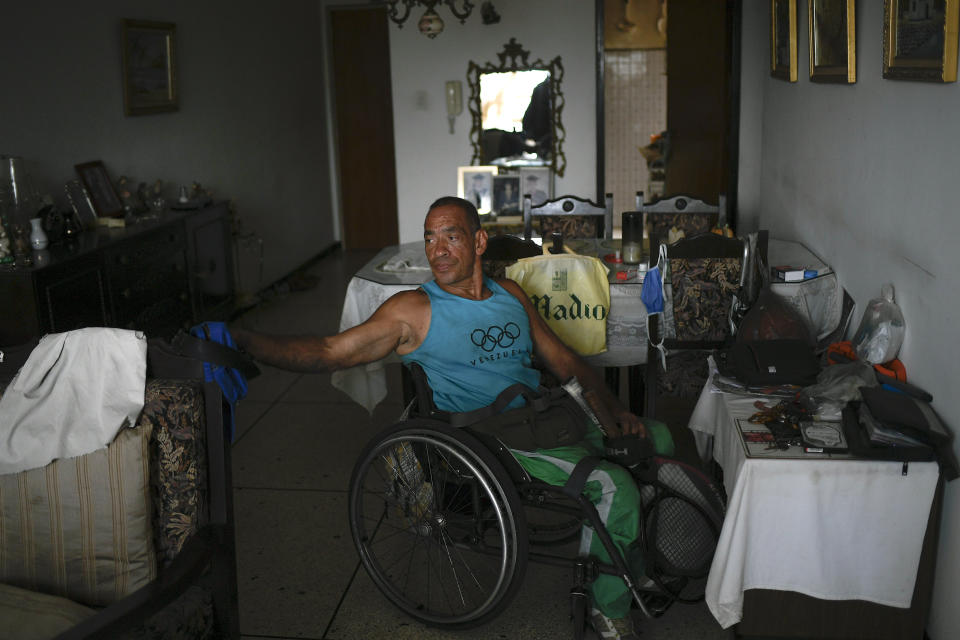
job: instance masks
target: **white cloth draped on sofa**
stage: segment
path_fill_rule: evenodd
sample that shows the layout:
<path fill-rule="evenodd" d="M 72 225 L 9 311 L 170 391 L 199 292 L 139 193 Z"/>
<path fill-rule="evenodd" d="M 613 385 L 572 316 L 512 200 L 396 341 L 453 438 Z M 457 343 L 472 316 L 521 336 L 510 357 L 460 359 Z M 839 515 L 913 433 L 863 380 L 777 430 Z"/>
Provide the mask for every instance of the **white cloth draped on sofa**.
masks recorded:
<path fill-rule="evenodd" d="M 134 425 L 143 407 L 146 375 L 146 338 L 141 332 L 107 328 L 87 328 L 44 336 L 0 399 L 0 474 L 14 473 L 44 466 L 55 459 L 79 456 L 107 446 L 123 427 Z"/>

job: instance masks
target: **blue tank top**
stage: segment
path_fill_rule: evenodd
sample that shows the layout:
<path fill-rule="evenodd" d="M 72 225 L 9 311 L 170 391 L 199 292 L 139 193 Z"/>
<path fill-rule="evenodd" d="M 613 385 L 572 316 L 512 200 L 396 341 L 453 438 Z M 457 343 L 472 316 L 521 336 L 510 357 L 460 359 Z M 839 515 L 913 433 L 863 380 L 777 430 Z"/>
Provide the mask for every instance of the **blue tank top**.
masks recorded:
<path fill-rule="evenodd" d="M 531 367 L 532 342 L 529 321 L 525 310 L 519 300 L 491 279 L 484 277 L 484 284 L 494 295 L 484 300 L 470 300 L 446 292 L 433 280 L 422 285 L 431 302 L 431 318 L 427 335 L 419 347 L 401 358 L 404 364 L 418 363 L 425 371 L 438 408 L 445 411 L 458 412 L 470 411 L 492 403 L 502 390 L 518 381 L 534 389 L 539 385 L 539 373 Z M 518 397 L 510 407 L 522 405 L 523 399 Z"/>

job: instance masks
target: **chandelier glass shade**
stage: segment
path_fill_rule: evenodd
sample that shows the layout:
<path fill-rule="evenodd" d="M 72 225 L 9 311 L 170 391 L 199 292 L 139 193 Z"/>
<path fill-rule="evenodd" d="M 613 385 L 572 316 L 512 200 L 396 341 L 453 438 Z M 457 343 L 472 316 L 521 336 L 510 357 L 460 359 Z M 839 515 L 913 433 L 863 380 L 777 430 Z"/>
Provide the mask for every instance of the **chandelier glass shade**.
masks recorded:
<path fill-rule="evenodd" d="M 418 22 L 418 28 L 420 32 L 428 37 L 433 38 L 444 30 L 444 22 L 434 8 L 439 4 L 445 4 L 453 15 L 463 24 L 471 14 L 475 4 L 469 0 L 387 0 L 388 12 L 388 17 L 400 27 L 405 23 L 414 7 L 423 6 L 426 10 Z"/>

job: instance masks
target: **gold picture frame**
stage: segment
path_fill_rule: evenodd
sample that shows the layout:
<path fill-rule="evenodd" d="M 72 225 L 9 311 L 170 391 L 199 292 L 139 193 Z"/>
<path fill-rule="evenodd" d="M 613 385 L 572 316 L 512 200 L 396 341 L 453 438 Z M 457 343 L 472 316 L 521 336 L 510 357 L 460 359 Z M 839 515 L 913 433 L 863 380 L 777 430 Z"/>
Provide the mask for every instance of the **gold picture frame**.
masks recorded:
<path fill-rule="evenodd" d="M 937 82 L 954 82 L 957 78 L 958 42 L 958 0 L 942 0 L 938 2 L 922 3 L 922 15 L 913 4 L 900 0 L 885 0 L 883 32 L 883 77 L 887 79 L 901 79 Z M 943 7 L 942 13 L 937 13 L 938 7 Z"/>
<path fill-rule="evenodd" d="M 771 0 L 771 76 L 791 82 L 796 82 L 798 78 L 797 43 L 797 9 L 796 0 Z"/>
<path fill-rule="evenodd" d="M 808 0 L 809 66 L 810 80 L 817 82 L 856 83 L 855 0 Z"/>
<path fill-rule="evenodd" d="M 122 63 L 124 111 L 129 116 L 175 111 L 179 108 L 178 99 L 175 43 L 176 27 L 173 23 L 125 19 L 122 28 Z"/>

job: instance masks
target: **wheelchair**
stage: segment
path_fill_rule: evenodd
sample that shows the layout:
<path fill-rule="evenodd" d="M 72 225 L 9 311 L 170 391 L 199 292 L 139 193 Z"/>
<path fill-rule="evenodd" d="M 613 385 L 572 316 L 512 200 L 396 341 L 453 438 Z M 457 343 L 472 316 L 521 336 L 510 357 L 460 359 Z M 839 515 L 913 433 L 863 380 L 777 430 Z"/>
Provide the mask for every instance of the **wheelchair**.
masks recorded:
<path fill-rule="evenodd" d="M 633 603 L 648 617 L 658 617 L 676 602 L 700 602 L 726 508 L 720 490 L 698 470 L 668 458 L 653 456 L 630 469 L 641 492 L 639 541 L 645 574 L 637 576 L 608 534 L 593 504 L 584 495 L 539 481 L 528 474 L 500 440 L 470 427 L 456 428 L 438 418 L 424 376 L 414 375 L 417 395 L 398 422 L 382 431 L 365 446 L 354 467 L 349 490 L 349 518 L 353 540 L 368 575 L 386 598 L 411 617 L 428 625 L 463 630 L 488 623 L 507 607 L 522 584 L 528 561 L 574 568 L 575 583 L 571 591 L 571 619 L 575 639 L 583 636 L 589 604 L 585 587 L 601 573 L 619 576 L 629 588 Z M 577 538 L 584 523 L 592 527 L 611 559 L 610 564 L 569 552 L 569 542 Z"/>

